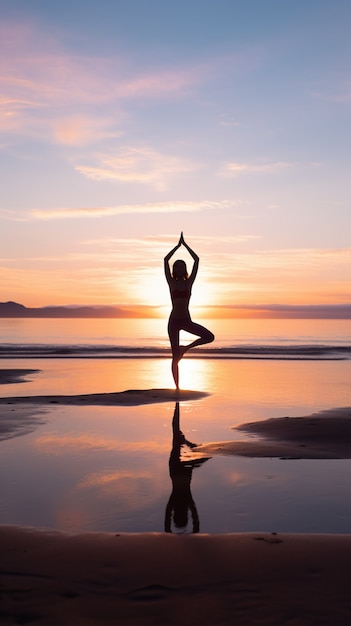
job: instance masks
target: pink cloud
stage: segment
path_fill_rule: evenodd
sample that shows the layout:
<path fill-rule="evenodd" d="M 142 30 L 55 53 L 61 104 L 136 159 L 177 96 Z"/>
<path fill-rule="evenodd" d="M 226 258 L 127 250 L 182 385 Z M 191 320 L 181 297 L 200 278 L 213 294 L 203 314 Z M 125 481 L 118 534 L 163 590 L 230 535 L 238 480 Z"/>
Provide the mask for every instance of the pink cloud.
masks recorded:
<path fill-rule="evenodd" d="M 113 132 L 112 129 L 114 124 L 114 120 L 107 118 L 97 119 L 84 115 L 73 115 L 57 119 L 53 124 L 52 130 L 54 138 L 58 143 L 63 145 L 80 146 L 85 145 L 102 138 L 121 135 L 117 131 Z"/>
<path fill-rule="evenodd" d="M 99 181 L 104 180 L 116 180 L 126 182 L 135 182 L 139 183 L 150 184 L 158 189 L 162 189 L 166 188 L 168 180 L 172 177 L 198 169 L 197 165 L 187 160 L 170 155 L 162 154 L 146 147 L 124 147 L 117 151 L 111 154 L 99 154 L 95 155 L 95 163 L 87 165 L 77 165 L 75 169 L 88 178 Z"/>
<path fill-rule="evenodd" d="M 31 23 L 4 22 L 0 23 L 0 87 L 3 95 L 0 101 L 0 129 L 10 132 L 22 132 L 26 134 L 48 134 L 60 143 L 74 144 L 85 143 L 107 132 L 112 120 L 93 122 L 93 118 L 111 117 L 106 112 L 107 105 L 113 105 L 113 117 L 121 115 L 127 99 L 170 97 L 181 94 L 201 79 L 199 73 L 191 69 L 153 69 L 145 71 L 136 68 L 121 58 L 92 57 L 70 53 L 55 39 Z M 78 120 L 78 127 L 73 129 L 73 120 Z M 90 132 L 85 121 L 89 120 Z M 96 109 L 103 106 L 103 110 Z"/>
<path fill-rule="evenodd" d="M 132 115 L 132 103 L 148 99 L 153 100 L 181 98 L 208 80 L 216 80 L 230 71 L 231 76 L 249 71 L 259 63 L 261 58 L 257 50 L 204 60 L 203 62 L 176 67 L 165 67 L 162 58 L 157 66 L 144 69 L 144 61 L 141 66 L 121 54 L 113 57 L 91 56 L 77 53 L 68 49 L 59 30 L 49 32 L 34 22 L 5 21 L 0 22 L 0 90 L 3 95 L 0 101 L 0 130 L 8 133 L 8 137 L 22 135 L 70 146 L 84 146 L 107 137 L 116 137 L 122 129 L 122 121 Z M 84 174 L 92 176 L 111 176 L 104 170 L 100 172 L 86 170 Z"/>

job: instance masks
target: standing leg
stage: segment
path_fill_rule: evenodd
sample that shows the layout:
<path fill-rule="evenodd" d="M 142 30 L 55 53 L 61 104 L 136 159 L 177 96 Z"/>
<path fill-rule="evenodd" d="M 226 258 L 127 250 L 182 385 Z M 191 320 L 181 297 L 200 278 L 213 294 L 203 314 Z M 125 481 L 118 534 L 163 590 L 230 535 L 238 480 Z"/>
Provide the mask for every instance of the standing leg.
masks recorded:
<path fill-rule="evenodd" d="M 179 369 L 178 364 L 181 357 L 180 353 L 179 342 L 179 333 L 180 329 L 178 324 L 175 323 L 175 320 L 170 319 L 168 325 L 168 331 L 172 352 L 172 364 L 171 368 L 173 377 L 177 391 L 179 388 Z"/>
<path fill-rule="evenodd" d="M 171 366 L 173 378 L 176 386 L 176 389 L 179 390 L 179 367 L 178 365 L 179 361 L 180 360 L 173 357 L 172 360 L 172 366 Z"/>

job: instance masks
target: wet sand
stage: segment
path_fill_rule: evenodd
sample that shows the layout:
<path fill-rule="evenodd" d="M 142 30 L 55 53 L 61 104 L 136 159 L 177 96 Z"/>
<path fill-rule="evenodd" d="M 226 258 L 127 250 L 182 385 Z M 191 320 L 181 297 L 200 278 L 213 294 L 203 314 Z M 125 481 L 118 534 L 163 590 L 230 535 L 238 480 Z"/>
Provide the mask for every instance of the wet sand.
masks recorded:
<path fill-rule="evenodd" d="M 8 384 L 22 382 L 26 382 L 30 379 L 27 377 L 38 372 L 40 370 L 26 369 L 0 369 L 0 384 Z"/>
<path fill-rule="evenodd" d="M 223 624 L 248 625 L 349 625 L 351 616 L 351 597 L 349 591 L 349 575 L 351 560 L 351 536 L 270 534 L 259 533 L 222 535 L 116 534 L 87 534 L 74 536 L 14 527 L 0 527 L 1 573 L 2 599 L 0 616 L 2 625 L 23 624 L 54 626 L 83 626 L 170 624 L 199 624 L 215 626 Z"/>
<path fill-rule="evenodd" d="M 120 392 L 89 394 L 63 395 L 31 396 L 23 396 L 0 398 L 0 405 L 9 404 L 17 405 L 24 404 L 48 405 L 49 404 L 71 405 L 80 406 L 84 405 L 105 406 L 126 406 L 130 405 L 134 406 L 159 402 L 182 401 L 195 400 L 209 395 L 204 392 L 188 390 L 162 389 L 146 389 L 142 390 L 134 389 Z"/>
<path fill-rule="evenodd" d="M 271 457 L 305 459 L 351 459 L 351 408 L 343 407 L 320 412 L 311 415 L 294 418 L 288 417 L 276 418 L 239 425 L 235 430 L 249 434 L 250 438 L 246 440 L 235 441 L 213 442 L 199 446 L 197 450 L 210 455 L 216 454 L 235 455 L 251 457 Z"/>

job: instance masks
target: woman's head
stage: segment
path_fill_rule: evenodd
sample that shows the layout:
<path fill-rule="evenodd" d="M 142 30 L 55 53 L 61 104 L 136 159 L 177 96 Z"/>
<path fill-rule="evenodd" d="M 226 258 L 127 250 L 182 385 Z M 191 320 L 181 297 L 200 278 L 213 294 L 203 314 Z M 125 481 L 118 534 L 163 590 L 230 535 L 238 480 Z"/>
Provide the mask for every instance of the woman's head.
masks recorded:
<path fill-rule="evenodd" d="M 178 279 L 184 279 L 188 278 L 188 276 L 186 264 L 183 260 L 177 260 L 173 265 L 172 274 L 173 278 Z"/>

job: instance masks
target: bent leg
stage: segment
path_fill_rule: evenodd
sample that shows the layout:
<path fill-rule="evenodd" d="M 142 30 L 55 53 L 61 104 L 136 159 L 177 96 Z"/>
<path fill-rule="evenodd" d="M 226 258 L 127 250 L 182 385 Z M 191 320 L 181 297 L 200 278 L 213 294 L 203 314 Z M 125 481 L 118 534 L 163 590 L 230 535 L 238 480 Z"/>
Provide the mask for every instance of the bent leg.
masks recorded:
<path fill-rule="evenodd" d="M 185 352 L 194 347 L 205 344 L 210 343 L 214 341 L 214 334 L 203 326 L 199 324 L 193 322 L 190 320 L 182 327 L 185 331 L 198 336 L 198 338 L 186 346 L 183 346 L 180 348 L 181 356 L 183 356 Z"/>
<path fill-rule="evenodd" d="M 190 318 L 185 320 L 174 319 L 170 317 L 168 325 L 168 331 L 172 352 L 172 373 L 177 390 L 179 387 L 179 362 L 185 353 L 190 349 L 197 346 L 210 343 L 214 340 L 214 334 L 203 326 L 193 322 Z M 198 338 L 186 346 L 179 346 L 179 336 L 180 330 L 183 330 L 197 336 Z"/>

